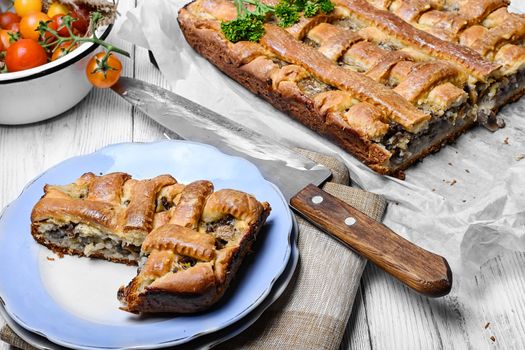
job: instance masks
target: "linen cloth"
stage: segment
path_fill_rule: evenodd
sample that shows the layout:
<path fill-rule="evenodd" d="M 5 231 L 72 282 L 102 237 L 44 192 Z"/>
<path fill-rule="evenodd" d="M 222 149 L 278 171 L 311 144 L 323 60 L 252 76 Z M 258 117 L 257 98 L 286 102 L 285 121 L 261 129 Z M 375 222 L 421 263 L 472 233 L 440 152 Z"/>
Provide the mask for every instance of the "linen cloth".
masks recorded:
<path fill-rule="evenodd" d="M 219 345 L 216 349 L 266 349 L 287 350 L 294 349 L 331 350 L 338 349 L 341 343 L 359 285 L 359 281 L 367 261 L 355 253 L 347 247 L 299 217 L 297 217 L 299 228 L 298 243 L 300 258 L 295 274 L 281 297 L 265 311 L 255 323 L 239 335 Z M 342 162 L 335 158 L 304 150 L 296 150 L 309 158 L 330 168 L 333 175 L 331 181 L 322 186 L 325 191 L 339 198 L 363 212 L 375 220 L 380 221 L 386 208 L 386 201 L 380 196 L 348 186 L 350 181 L 348 170 Z M 0 332 L 0 339 L 16 347 L 26 350 L 36 350 L 19 337 L 6 325 Z"/>

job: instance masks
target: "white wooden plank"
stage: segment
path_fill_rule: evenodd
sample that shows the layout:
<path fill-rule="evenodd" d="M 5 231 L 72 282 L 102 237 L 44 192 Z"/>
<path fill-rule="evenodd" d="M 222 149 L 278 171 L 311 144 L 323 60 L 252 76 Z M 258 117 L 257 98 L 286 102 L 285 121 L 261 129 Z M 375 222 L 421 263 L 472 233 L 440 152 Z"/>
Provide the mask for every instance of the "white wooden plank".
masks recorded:
<path fill-rule="evenodd" d="M 353 349 L 358 349 L 363 350 L 372 349 L 372 346 L 370 338 L 370 332 L 365 307 L 363 301 L 363 287 L 360 283 L 360 287 L 356 295 L 353 308 L 347 326 L 343 339 L 341 343 L 340 350 Z"/>

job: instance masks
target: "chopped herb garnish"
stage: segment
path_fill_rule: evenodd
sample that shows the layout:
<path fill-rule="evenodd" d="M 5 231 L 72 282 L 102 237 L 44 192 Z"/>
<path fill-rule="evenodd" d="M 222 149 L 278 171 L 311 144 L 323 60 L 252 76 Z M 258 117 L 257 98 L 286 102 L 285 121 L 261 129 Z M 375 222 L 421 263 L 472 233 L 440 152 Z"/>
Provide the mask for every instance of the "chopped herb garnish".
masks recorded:
<path fill-rule="evenodd" d="M 221 29 L 226 38 L 233 43 L 244 40 L 256 42 L 264 35 L 264 24 L 267 19 L 273 16 L 277 21 L 278 25 L 282 27 L 289 27 L 298 22 L 302 12 L 305 17 L 312 17 L 321 12 L 328 13 L 334 10 L 334 6 L 330 0 L 282 0 L 275 6 L 266 5 L 259 0 L 233 0 L 237 9 L 237 18 L 230 21 L 221 22 Z M 248 10 L 247 5 L 251 5 L 255 7 L 253 11 Z"/>

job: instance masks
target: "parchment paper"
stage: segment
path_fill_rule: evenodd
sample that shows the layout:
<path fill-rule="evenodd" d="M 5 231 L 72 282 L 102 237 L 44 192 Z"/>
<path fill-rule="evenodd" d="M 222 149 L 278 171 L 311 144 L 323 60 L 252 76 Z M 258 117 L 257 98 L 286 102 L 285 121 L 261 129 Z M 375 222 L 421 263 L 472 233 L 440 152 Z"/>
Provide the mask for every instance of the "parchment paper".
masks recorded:
<path fill-rule="evenodd" d="M 506 122 L 506 127 L 494 133 L 477 126 L 454 143 L 407 170 L 405 181 L 378 175 L 342 150 L 277 110 L 223 74 L 192 50 L 184 39 L 176 21 L 178 10 L 187 0 L 142 1 L 141 6 L 127 13 L 118 33 L 121 37 L 153 52 L 162 72 L 175 92 L 206 106 L 248 127 L 291 145 L 326 153 L 337 153 L 348 165 L 354 184 L 364 189 L 384 196 L 390 203 L 384 223 L 401 235 L 422 246 L 447 258 L 455 274 L 455 290 L 462 285 L 463 293 L 475 285 L 467 283 L 482 263 L 504 251 L 525 251 L 525 158 L 525 98 L 503 109 L 501 115 Z M 514 0 L 513 10 L 525 11 L 525 2 Z"/>

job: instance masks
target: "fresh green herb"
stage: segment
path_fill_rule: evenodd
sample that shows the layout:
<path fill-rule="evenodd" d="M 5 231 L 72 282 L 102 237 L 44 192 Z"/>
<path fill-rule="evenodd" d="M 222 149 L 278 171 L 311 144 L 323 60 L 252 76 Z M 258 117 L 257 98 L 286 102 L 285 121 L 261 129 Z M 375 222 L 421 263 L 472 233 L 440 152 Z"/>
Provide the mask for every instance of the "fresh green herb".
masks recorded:
<path fill-rule="evenodd" d="M 264 34 L 264 23 L 263 19 L 259 16 L 250 13 L 243 16 L 230 21 L 224 22 L 221 23 L 221 29 L 224 34 L 228 40 L 234 43 L 243 40 L 245 40 L 257 42 Z"/>
<path fill-rule="evenodd" d="M 288 27 L 298 22 L 299 20 L 299 13 L 296 7 L 292 5 L 286 1 L 282 1 L 276 5 L 275 10 L 275 15 L 279 20 L 278 24 L 282 27 Z"/>
<path fill-rule="evenodd" d="M 328 13 L 332 11 L 334 7 L 330 0 L 282 0 L 275 6 L 266 5 L 259 0 L 233 0 L 237 9 L 237 18 L 233 20 L 221 23 L 221 29 L 226 38 L 233 43 L 244 40 L 257 42 L 264 34 L 264 24 L 267 19 L 272 16 L 277 20 L 277 24 L 282 27 L 287 27 L 291 26 L 299 21 L 301 13 L 306 17 L 311 17 L 321 12 Z M 255 7 L 253 11 L 248 10 L 247 5 L 251 5 Z"/>

